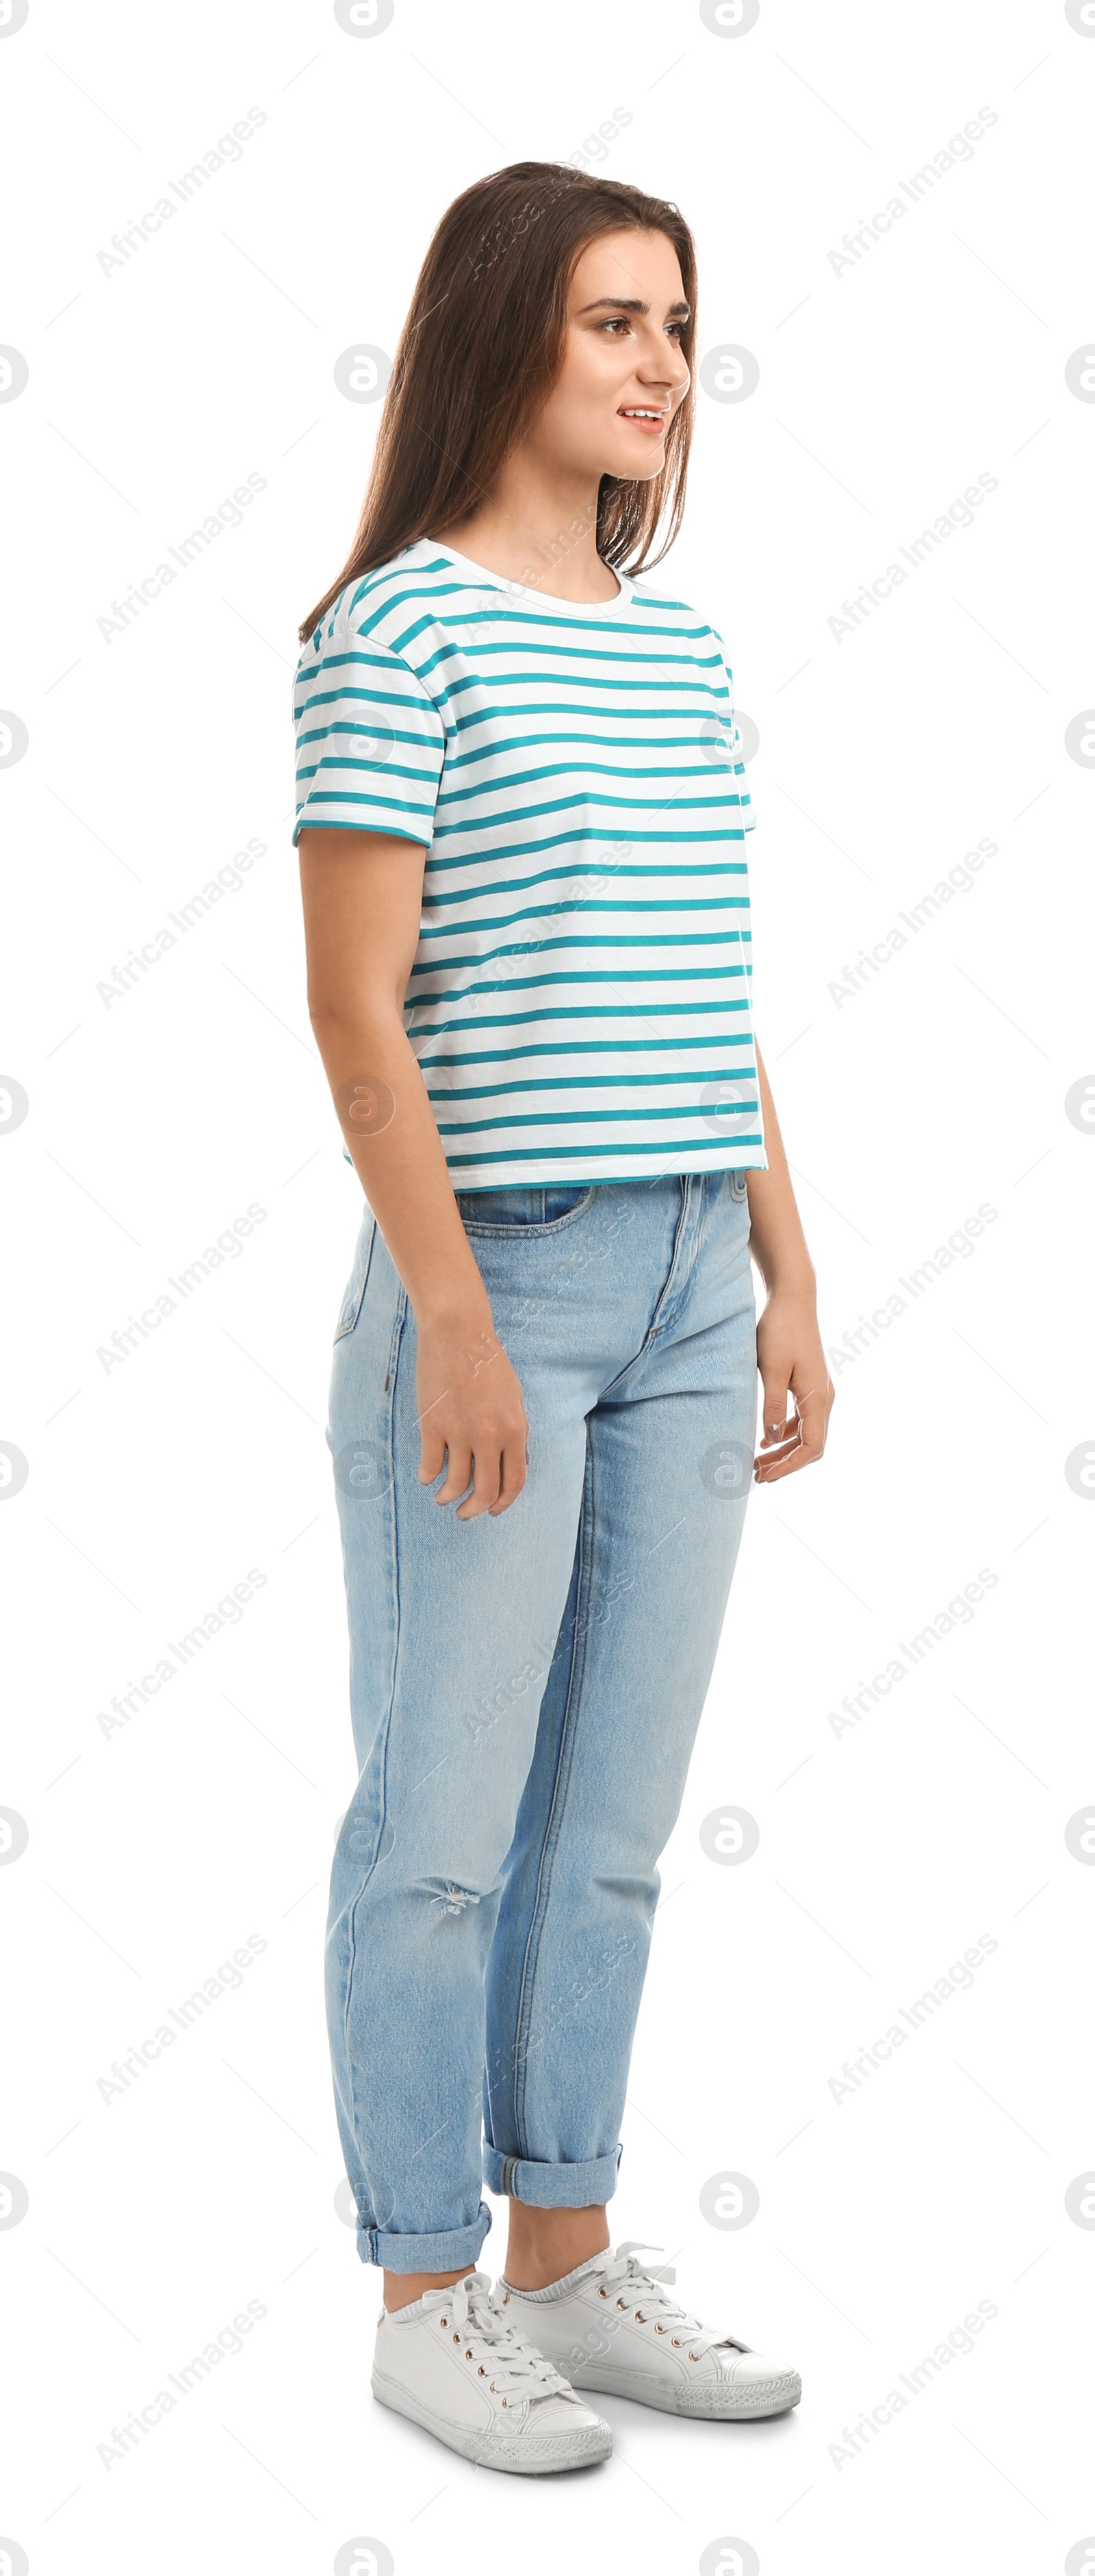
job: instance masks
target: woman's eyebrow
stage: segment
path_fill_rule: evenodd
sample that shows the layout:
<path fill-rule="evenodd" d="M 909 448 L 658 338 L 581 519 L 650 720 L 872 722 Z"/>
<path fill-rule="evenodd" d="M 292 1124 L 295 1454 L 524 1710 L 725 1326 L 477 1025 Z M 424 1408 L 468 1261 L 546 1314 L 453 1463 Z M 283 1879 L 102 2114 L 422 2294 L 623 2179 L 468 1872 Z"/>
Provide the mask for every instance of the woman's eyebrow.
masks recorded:
<path fill-rule="evenodd" d="M 603 308 L 646 315 L 651 309 L 646 302 L 638 298 L 606 297 L 595 300 L 579 310 L 578 318 L 591 311 Z M 690 308 L 686 300 L 679 300 L 667 308 L 667 318 L 688 317 Z"/>

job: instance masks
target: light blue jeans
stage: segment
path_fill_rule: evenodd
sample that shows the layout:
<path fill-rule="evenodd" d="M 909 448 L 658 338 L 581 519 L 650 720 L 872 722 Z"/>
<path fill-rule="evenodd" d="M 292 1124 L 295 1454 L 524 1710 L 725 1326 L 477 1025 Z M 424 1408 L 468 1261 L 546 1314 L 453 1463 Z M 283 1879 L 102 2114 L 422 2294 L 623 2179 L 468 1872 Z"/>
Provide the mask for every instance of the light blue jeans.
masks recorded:
<path fill-rule="evenodd" d="M 398 2272 L 449 2270 L 476 2260 L 491 2222 L 481 2186 L 541 2208 L 605 2203 L 615 2190 L 627 2073 L 660 1882 L 656 1862 L 675 1822 L 720 1635 L 751 1482 L 756 1406 L 755 1322 L 744 1171 L 631 1182 L 460 1193 L 458 1201 L 501 1339 L 521 1382 L 529 1425 L 528 1483 L 504 1514 L 461 1522 L 420 1483 L 414 1315 L 371 1214 L 366 1214 L 336 1333 L 330 1419 L 349 1611 L 351 1701 L 359 1780 L 339 1833 L 332 1878 L 325 1977 L 337 2112 L 364 2259 Z"/>

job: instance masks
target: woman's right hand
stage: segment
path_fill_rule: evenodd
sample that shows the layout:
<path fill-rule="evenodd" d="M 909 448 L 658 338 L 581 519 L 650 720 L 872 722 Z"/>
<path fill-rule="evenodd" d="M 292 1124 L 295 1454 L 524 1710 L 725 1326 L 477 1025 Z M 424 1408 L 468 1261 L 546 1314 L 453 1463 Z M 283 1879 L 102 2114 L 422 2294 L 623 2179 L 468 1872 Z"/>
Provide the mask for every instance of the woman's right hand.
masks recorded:
<path fill-rule="evenodd" d="M 456 1517 L 465 1521 L 484 1512 L 496 1517 L 516 1500 L 526 1481 L 528 1425 L 520 1382 L 487 1316 L 480 1309 L 468 1318 L 426 1323 L 417 1318 L 417 1394 L 421 1433 L 420 1483 L 433 1483 L 448 1456 L 447 1473 L 433 1499 L 437 1504 L 458 1503 Z"/>

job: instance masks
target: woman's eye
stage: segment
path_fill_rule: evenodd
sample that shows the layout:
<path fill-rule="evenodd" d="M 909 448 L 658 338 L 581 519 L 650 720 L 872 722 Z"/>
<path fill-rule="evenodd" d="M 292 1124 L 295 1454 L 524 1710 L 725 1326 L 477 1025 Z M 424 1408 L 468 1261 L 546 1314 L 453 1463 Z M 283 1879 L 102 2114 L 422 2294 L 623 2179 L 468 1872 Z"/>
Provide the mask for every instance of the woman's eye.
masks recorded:
<path fill-rule="evenodd" d="M 618 336 L 630 328 L 629 316 L 608 317 L 599 327 L 605 335 Z M 666 326 L 668 334 L 679 340 L 686 326 L 683 320 L 675 320 Z"/>

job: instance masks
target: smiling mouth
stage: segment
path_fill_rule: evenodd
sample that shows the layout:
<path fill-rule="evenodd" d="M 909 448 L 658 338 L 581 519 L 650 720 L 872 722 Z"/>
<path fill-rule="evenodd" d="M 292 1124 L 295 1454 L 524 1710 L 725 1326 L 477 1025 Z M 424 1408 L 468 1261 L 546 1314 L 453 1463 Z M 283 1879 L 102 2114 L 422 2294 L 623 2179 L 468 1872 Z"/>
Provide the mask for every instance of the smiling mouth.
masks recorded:
<path fill-rule="evenodd" d="M 660 434 L 668 424 L 669 410 L 654 407 L 634 406 L 632 407 L 619 407 L 618 415 L 632 422 L 647 434 Z"/>

